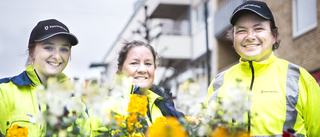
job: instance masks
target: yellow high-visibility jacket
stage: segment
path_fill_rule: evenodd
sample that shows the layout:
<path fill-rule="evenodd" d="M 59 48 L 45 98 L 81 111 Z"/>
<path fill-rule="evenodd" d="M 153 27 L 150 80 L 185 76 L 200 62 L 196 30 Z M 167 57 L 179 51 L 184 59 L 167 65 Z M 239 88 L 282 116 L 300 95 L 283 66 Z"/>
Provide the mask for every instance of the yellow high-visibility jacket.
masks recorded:
<path fill-rule="evenodd" d="M 217 99 L 221 97 L 230 83 L 235 83 L 237 79 L 241 79 L 244 84 L 251 88 L 252 96 L 252 101 L 250 113 L 251 114 L 250 125 L 250 136 L 278 136 L 282 135 L 283 131 L 289 128 L 293 128 L 298 135 L 311 136 L 320 136 L 320 109 L 318 109 L 320 102 L 320 87 L 313 77 L 303 68 L 282 59 L 277 58 L 273 52 L 268 59 L 260 62 L 248 61 L 244 62 L 240 59 L 239 63 L 216 76 L 208 88 L 208 92 L 206 102 L 207 103 L 212 100 L 217 101 Z"/>
<path fill-rule="evenodd" d="M 41 84 L 41 82 L 36 73 L 33 65 L 29 65 L 24 72 L 16 76 L 9 78 L 0 79 L 0 136 L 6 136 L 7 130 L 11 127 L 16 124 L 19 126 L 26 126 L 29 132 L 28 136 L 33 137 L 39 137 L 45 135 L 44 126 L 40 126 L 36 121 L 36 117 L 39 113 L 40 109 L 39 105 L 37 101 L 37 95 L 35 91 L 35 87 Z M 68 80 L 68 77 L 62 73 L 57 76 L 59 82 L 63 81 Z M 86 130 L 90 135 L 90 128 L 89 119 L 88 121 Z"/>

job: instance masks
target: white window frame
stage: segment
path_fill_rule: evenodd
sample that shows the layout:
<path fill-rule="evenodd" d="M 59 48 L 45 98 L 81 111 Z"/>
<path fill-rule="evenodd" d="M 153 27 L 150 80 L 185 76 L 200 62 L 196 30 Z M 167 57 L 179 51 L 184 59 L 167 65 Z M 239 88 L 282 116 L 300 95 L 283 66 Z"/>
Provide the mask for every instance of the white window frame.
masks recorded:
<path fill-rule="evenodd" d="M 315 18 L 315 21 L 315 22 L 305 27 L 300 30 L 297 29 L 299 20 L 297 16 L 298 16 L 297 11 L 298 13 L 297 2 L 298 1 L 300 0 L 294 0 L 291 2 L 293 2 L 292 7 L 292 21 L 293 23 L 292 28 L 293 26 L 292 31 L 293 29 L 292 37 L 295 38 L 296 38 L 316 28 L 317 26 L 317 6 L 316 8 L 317 4 L 316 5 L 317 1 L 318 0 L 301 0 L 301 1 L 305 2 L 312 1 L 316 4 L 314 4 L 315 11 L 308 11 L 311 12 L 315 12 L 315 17 L 314 16 L 313 18 Z M 308 8 L 312 10 L 314 9 Z M 310 17 L 311 19 L 313 17 Z"/>
<path fill-rule="evenodd" d="M 198 5 L 196 9 L 196 18 L 197 26 L 203 26 L 205 22 L 204 21 L 204 4 L 202 3 Z"/>

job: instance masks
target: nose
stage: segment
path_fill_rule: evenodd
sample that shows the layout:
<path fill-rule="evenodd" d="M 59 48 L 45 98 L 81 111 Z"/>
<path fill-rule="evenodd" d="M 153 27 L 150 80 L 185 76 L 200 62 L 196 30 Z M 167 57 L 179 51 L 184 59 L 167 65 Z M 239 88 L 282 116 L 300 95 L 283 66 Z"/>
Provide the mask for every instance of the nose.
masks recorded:
<path fill-rule="evenodd" d="M 137 71 L 138 73 L 145 74 L 146 72 L 147 71 L 145 66 L 143 65 L 145 64 L 140 64 Z"/>
<path fill-rule="evenodd" d="M 256 33 L 252 30 L 251 30 L 247 32 L 247 36 L 246 39 L 252 41 L 256 39 L 255 34 Z"/>
<path fill-rule="evenodd" d="M 53 53 L 52 57 L 57 60 L 60 60 L 61 58 L 60 52 L 56 50 L 53 52 Z"/>

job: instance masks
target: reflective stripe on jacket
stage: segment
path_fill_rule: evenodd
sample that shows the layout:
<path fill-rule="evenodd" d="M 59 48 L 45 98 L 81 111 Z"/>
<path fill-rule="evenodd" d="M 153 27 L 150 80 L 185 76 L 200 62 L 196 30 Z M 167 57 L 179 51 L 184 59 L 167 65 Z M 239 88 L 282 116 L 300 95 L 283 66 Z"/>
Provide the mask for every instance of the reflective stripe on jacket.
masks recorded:
<path fill-rule="evenodd" d="M 33 65 L 29 65 L 24 72 L 16 76 L 9 78 L 5 78 L 0 80 L 0 110 L 1 114 L 0 121 L 0 130 L 2 134 L 6 135 L 6 130 L 16 124 L 20 126 L 26 126 L 29 132 L 28 136 L 40 136 L 41 132 L 41 127 L 37 124 L 29 122 L 34 121 L 39 111 L 39 106 L 37 102 L 37 96 L 34 90 L 35 86 L 40 85 L 41 83 L 34 69 Z M 59 76 L 61 81 L 68 79 L 63 73 Z"/>
<path fill-rule="evenodd" d="M 235 83 L 237 79 L 241 79 L 243 83 L 252 88 L 252 100 L 250 125 L 251 136 L 281 136 L 283 131 L 289 128 L 293 128 L 299 136 L 316 136 L 320 134 L 320 109 L 316 109 L 320 102 L 320 89 L 318 84 L 315 80 L 305 69 L 300 67 L 285 60 L 276 58 L 273 53 L 267 60 L 260 62 L 244 62 L 240 59 L 239 63 L 233 66 L 227 70 L 217 75 L 208 88 L 208 91 L 206 103 L 212 100 L 217 101 L 218 97 L 222 97 L 223 93 L 226 89 L 228 84 Z"/>

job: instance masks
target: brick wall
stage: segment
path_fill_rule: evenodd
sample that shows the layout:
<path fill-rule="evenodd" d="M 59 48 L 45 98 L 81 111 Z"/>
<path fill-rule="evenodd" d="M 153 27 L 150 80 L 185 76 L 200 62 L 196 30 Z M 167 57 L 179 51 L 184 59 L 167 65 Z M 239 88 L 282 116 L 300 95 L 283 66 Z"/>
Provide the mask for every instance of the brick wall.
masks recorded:
<path fill-rule="evenodd" d="M 272 1 L 268 0 L 263 0 L 268 4 L 273 13 L 277 27 L 279 28 L 280 38 L 281 40 L 280 47 L 275 53 L 277 57 L 285 59 L 291 62 L 303 67 L 309 71 L 314 71 L 320 69 L 320 31 L 319 27 L 316 28 L 294 39 L 293 40 L 292 33 L 292 0 L 276 0 Z M 320 24 L 320 0 L 317 0 L 317 11 L 318 27 Z"/>

